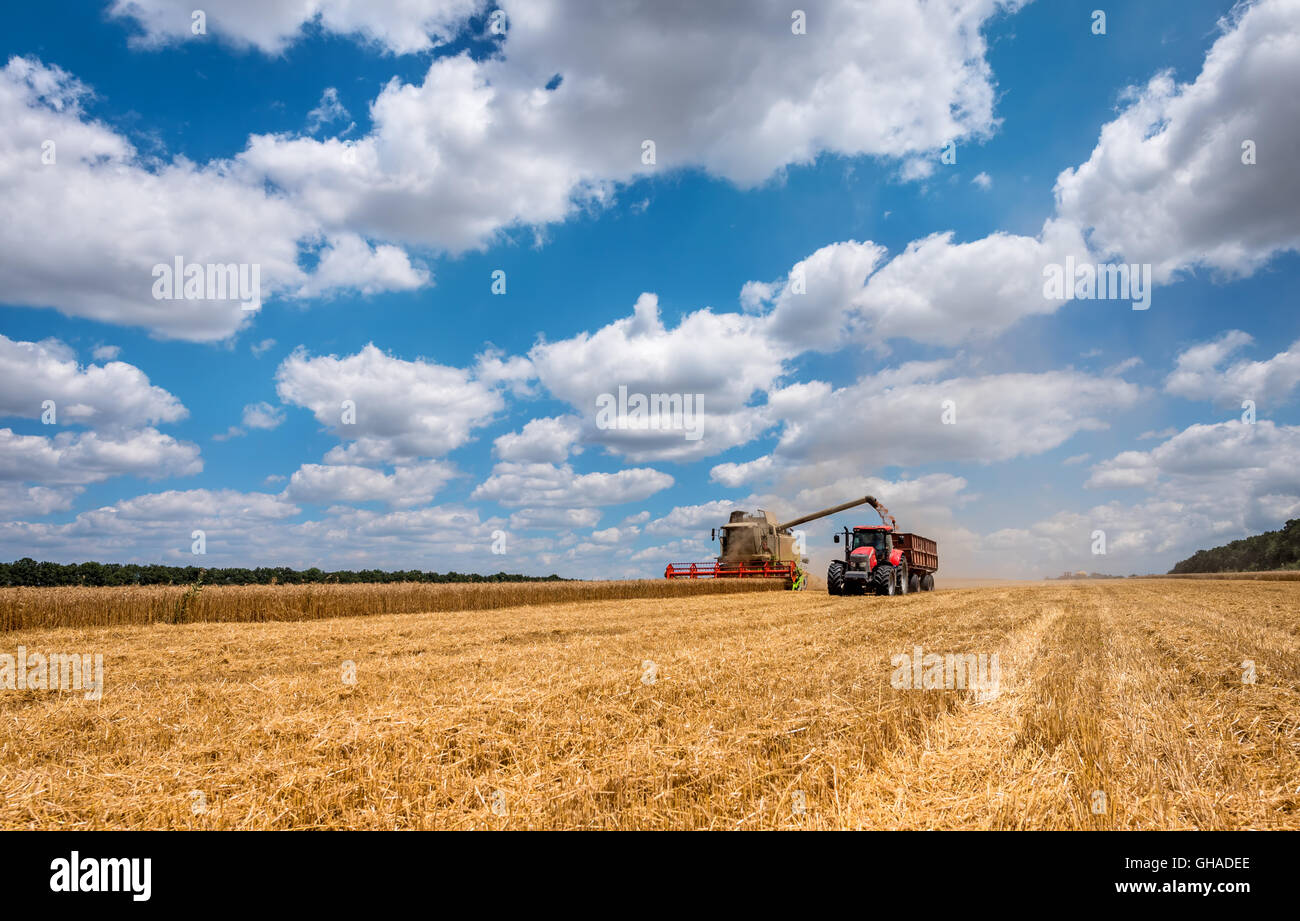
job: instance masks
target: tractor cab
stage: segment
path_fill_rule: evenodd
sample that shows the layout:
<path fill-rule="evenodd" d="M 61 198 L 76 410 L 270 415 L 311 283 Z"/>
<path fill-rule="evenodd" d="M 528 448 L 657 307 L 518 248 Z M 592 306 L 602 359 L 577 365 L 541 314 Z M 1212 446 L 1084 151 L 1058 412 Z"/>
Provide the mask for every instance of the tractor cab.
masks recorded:
<path fill-rule="evenodd" d="M 850 534 L 846 528 L 844 535 L 849 553 L 870 547 L 876 551 L 877 555 L 886 554 L 893 549 L 893 542 L 891 534 L 893 528 L 887 525 L 878 526 L 855 526 Z M 841 539 L 841 534 L 834 534 L 833 539 L 834 543 L 839 543 Z"/>
<path fill-rule="evenodd" d="M 877 527 L 857 527 L 853 529 L 850 552 L 861 550 L 869 547 L 874 549 L 878 558 L 885 558 L 893 548 L 892 538 L 887 527 L 881 526 Z"/>

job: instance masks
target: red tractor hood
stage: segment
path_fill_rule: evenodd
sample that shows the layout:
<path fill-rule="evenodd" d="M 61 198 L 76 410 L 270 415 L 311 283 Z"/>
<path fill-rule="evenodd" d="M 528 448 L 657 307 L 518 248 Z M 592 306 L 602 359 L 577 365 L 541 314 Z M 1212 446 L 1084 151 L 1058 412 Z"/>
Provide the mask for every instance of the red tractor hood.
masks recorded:
<path fill-rule="evenodd" d="M 865 558 L 869 569 L 874 569 L 878 563 L 875 547 L 869 546 L 864 546 L 851 551 L 849 556 L 857 558 Z M 888 562 L 892 565 L 897 566 L 901 563 L 903 556 L 902 551 L 898 549 L 893 549 L 888 556 Z"/>

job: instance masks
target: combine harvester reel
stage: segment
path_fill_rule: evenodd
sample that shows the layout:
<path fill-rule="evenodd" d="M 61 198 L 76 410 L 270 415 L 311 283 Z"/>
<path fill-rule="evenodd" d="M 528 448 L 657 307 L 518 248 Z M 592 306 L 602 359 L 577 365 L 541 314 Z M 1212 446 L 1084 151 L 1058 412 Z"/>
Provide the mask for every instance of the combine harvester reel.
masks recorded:
<path fill-rule="evenodd" d="M 776 522 L 770 513 L 760 509 L 753 516 L 738 510 L 732 512 L 728 522 L 712 532 L 713 539 L 721 538 L 720 556 L 712 563 L 669 564 L 664 572 L 667 579 L 754 578 L 784 580 L 788 589 L 801 590 L 806 586 L 806 572 L 802 567 L 809 559 L 796 553 L 796 539 L 790 528 L 863 504 L 877 505 L 875 499 L 868 496 L 781 523 Z"/>

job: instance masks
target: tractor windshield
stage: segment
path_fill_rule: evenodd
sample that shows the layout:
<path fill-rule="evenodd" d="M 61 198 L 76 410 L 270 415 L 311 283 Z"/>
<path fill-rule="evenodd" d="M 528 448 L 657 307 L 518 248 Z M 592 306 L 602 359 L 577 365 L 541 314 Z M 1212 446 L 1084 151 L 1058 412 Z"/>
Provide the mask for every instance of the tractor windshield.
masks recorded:
<path fill-rule="evenodd" d="M 883 531 L 865 530 L 858 530 L 853 533 L 852 549 L 854 550 L 865 547 L 874 547 L 878 555 L 883 554 L 886 548 L 886 536 Z"/>

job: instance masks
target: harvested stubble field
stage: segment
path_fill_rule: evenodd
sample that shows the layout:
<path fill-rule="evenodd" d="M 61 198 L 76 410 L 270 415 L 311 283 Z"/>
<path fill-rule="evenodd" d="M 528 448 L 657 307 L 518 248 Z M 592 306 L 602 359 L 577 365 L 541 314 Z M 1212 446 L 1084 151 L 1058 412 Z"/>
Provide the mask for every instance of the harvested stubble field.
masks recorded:
<path fill-rule="evenodd" d="M 1118 579 L 1102 583 L 1039 583 L 884 598 L 788 593 L 607 601 L 283 623 L 212 623 L 29 630 L 7 634 L 7 648 L 105 654 L 103 700 L 50 691 L 0 691 L 0 826 L 126 828 L 1298 828 L 1300 818 L 1300 584 Z M 999 653 L 1000 693 L 980 703 L 968 691 L 900 690 L 891 686 L 891 657 L 919 646 L 934 653 Z M 1255 662 L 1256 683 L 1243 684 L 1243 660 Z M 355 662 L 355 685 L 344 682 L 344 661 Z"/>
<path fill-rule="evenodd" d="M 1261 581 L 1300 581 L 1300 570 L 1270 570 L 1266 571 L 1215 573 L 1194 573 L 1172 574 L 1157 578 L 1188 579 L 1196 580 L 1207 579 L 1219 579 Z"/>

